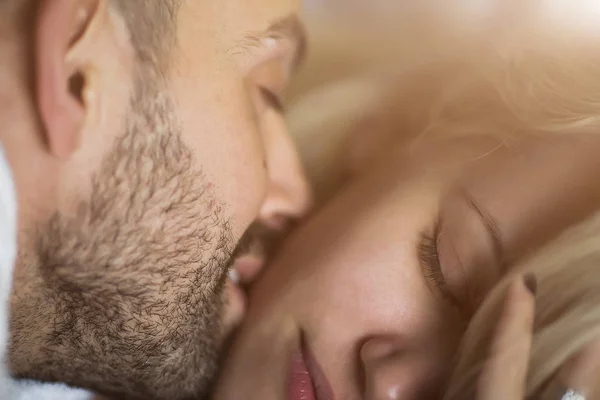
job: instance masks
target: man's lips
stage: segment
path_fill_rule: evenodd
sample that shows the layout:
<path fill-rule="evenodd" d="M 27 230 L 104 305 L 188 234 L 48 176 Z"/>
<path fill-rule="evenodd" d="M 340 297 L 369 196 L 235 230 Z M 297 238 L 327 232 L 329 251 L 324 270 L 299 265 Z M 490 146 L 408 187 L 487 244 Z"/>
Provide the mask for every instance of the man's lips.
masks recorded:
<path fill-rule="evenodd" d="M 241 323 L 246 311 L 247 303 L 247 296 L 244 287 L 252 282 L 260 273 L 265 265 L 264 259 L 251 255 L 246 255 L 235 260 L 228 277 L 226 285 L 226 303 L 224 319 L 224 324 L 227 334 Z"/>
<path fill-rule="evenodd" d="M 304 340 L 301 340 L 301 345 L 299 350 L 295 352 L 292 358 L 291 364 L 288 393 L 288 400 L 334 400 L 333 393 L 327 380 L 321 369 Z"/>
<path fill-rule="evenodd" d="M 242 285 L 247 285 L 254 281 L 257 277 L 264 267 L 266 262 L 264 258 L 259 256 L 251 255 L 246 255 L 235 260 L 232 269 L 238 275 L 239 281 Z"/>

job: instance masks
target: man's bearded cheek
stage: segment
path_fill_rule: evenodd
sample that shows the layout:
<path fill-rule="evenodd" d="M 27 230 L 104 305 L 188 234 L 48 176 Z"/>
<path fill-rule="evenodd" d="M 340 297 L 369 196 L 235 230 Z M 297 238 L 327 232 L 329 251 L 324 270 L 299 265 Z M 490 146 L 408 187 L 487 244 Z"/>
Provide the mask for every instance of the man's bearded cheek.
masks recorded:
<path fill-rule="evenodd" d="M 13 318 L 22 329 L 13 346 L 16 354 L 33 345 L 42 352 L 35 363 L 19 373 L 26 378 L 58 381 L 132 399 L 148 397 L 178 399 L 204 391 L 216 369 L 217 354 L 221 341 L 221 313 L 224 282 L 234 245 L 229 222 L 209 189 L 209 184 L 176 130 L 150 134 L 147 127 L 168 125 L 163 121 L 159 124 L 146 123 L 136 124 L 120 138 L 94 178 L 91 196 L 79 205 L 76 219 L 56 214 L 37 236 L 37 248 L 41 298 L 28 300 L 17 309 L 25 310 Z M 32 343 L 26 337 L 36 337 L 40 325 L 51 326 L 50 332 L 41 343 Z M 145 112 L 145 118 L 167 118 L 170 110 L 158 107 Z"/>

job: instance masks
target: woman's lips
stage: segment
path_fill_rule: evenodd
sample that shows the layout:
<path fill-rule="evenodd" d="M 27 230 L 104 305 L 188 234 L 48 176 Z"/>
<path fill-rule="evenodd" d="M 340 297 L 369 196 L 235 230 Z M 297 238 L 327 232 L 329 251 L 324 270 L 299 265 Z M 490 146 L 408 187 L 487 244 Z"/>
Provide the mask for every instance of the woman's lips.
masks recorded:
<path fill-rule="evenodd" d="M 313 380 L 316 396 L 316 400 L 334 400 L 334 396 L 333 391 L 330 384 L 318 363 L 316 359 L 307 345 L 303 345 L 303 349 L 309 372 Z"/>
<path fill-rule="evenodd" d="M 300 349 L 293 355 L 289 382 L 289 391 L 288 400 L 333 400 L 334 396 L 330 386 L 320 367 L 305 342 L 302 339 Z"/>
<path fill-rule="evenodd" d="M 316 400 L 313 382 L 305 362 L 304 357 L 301 351 L 294 352 L 292 359 L 292 365 L 289 386 L 289 400 Z"/>

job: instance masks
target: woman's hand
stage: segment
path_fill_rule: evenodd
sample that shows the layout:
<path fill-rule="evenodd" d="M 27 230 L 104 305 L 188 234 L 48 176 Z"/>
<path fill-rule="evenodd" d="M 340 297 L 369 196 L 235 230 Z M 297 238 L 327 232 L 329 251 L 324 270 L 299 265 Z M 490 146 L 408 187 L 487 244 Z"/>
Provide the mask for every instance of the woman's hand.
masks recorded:
<path fill-rule="evenodd" d="M 534 276 L 528 276 L 523 279 L 519 279 L 511 285 L 506 301 L 504 310 L 498 326 L 496 335 L 492 344 L 490 357 L 486 363 L 478 388 L 478 400 L 521 400 L 525 399 L 526 380 L 532 341 L 532 336 L 535 308 L 535 300 L 536 282 Z"/>
<path fill-rule="evenodd" d="M 477 400 L 524 400 L 528 365 L 530 356 L 535 306 L 535 280 L 530 277 L 516 282 L 511 286 L 492 346 L 490 355 L 479 383 Z M 589 400 L 600 399 L 600 338 L 587 345 L 563 365 L 556 376 L 541 392 L 538 398 L 542 400 Z"/>
<path fill-rule="evenodd" d="M 564 364 L 555 378 L 545 389 L 540 397 L 541 400 L 550 400 L 561 399 L 576 400 L 595 400 L 600 398 L 600 340 L 596 340 L 586 346 L 573 357 Z M 564 394 L 570 391 L 577 393 L 580 397 L 573 395 L 569 397 Z"/>

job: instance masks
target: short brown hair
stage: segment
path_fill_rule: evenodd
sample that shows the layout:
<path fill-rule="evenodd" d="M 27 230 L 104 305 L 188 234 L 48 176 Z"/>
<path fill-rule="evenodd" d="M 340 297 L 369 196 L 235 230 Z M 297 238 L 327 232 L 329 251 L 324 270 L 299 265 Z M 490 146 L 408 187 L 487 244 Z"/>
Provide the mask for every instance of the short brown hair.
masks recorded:
<path fill-rule="evenodd" d="M 143 64 L 155 67 L 160 71 L 166 70 L 169 66 L 170 52 L 177 44 L 176 29 L 178 12 L 182 0 L 110 0 L 120 10 L 127 24 L 138 59 Z"/>

